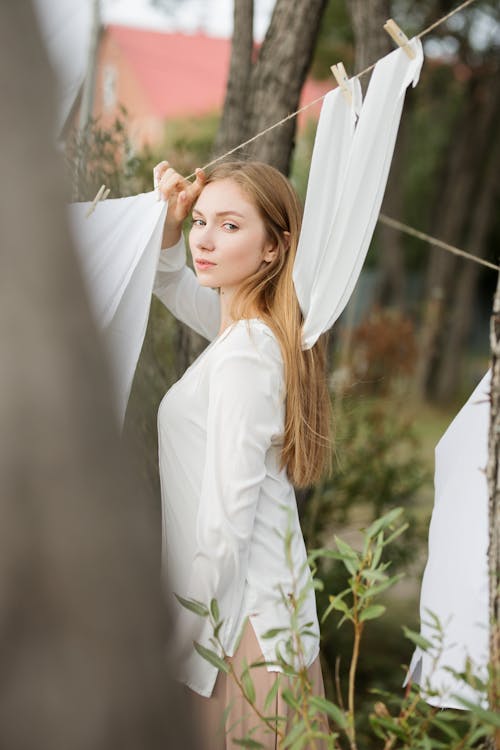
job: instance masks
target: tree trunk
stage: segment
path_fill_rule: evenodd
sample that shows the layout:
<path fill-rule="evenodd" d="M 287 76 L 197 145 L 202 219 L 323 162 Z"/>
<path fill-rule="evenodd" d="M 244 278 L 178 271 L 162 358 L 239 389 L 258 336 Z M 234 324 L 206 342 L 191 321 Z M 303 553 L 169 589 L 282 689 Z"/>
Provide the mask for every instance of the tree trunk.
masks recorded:
<path fill-rule="evenodd" d="M 248 38 L 239 50 L 237 45 L 244 34 L 236 25 L 227 98 L 220 132 L 217 137 L 217 146 L 232 146 L 244 141 L 283 118 L 298 108 L 300 93 L 311 62 L 320 23 L 326 4 L 326 0 L 298 0 L 292 4 L 287 0 L 277 0 L 269 28 L 256 60 L 248 77 Z M 288 175 L 297 119 L 293 118 L 235 154 L 235 158 L 250 158 L 265 161 Z M 235 23 L 243 24 L 244 13 L 237 17 L 235 12 Z M 223 130 L 231 122 L 231 132 L 227 134 Z M 242 110 L 233 114 L 235 108 Z"/>
<path fill-rule="evenodd" d="M 491 680 L 489 690 L 489 707 L 491 711 L 500 714 L 500 275 L 494 301 L 490 335 L 492 355 L 491 411 L 489 438 L 489 457 L 487 471 L 489 491 L 489 547 L 488 552 L 490 605 L 489 609 L 490 631 L 490 668 Z M 494 748 L 500 750 L 500 729 L 496 729 Z"/>
<path fill-rule="evenodd" d="M 390 0 L 348 0 L 348 8 L 352 21 L 355 44 L 355 72 L 358 73 L 384 56 L 394 49 L 394 45 L 389 35 L 384 32 L 383 26 L 390 16 Z M 364 93 L 365 92 L 370 78 L 363 76 L 360 81 Z"/>
<path fill-rule="evenodd" d="M 489 155 L 489 138 L 491 134 L 491 124 L 496 106 L 493 95 L 494 88 L 490 79 L 486 76 L 472 78 L 465 96 L 464 114 L 459 116 L 455 128 L 456 135 L 450 146 L 449 156 L 440 190 L 437 191 L 436 216 L 431 229 L 432 234 L 458 246 L 466 245 L 471 218 L 471 206 L 475 206 L 476 196 Z M 420 348 L 416 378 L 416 389 L 419 396 L 436 396 L 436 381 L 444 340 L 448 334 L 446 319 L 461 266 L 463 262 L 450 253 L 435 249 L 431 251 L 427 275 L 427 296 L 420 333 Z"/>
<path fill-rule="evenodd" d="M 253 0 L 234 0 L 234 24 L 232 42 L 230 66 L 223 112 L 221 121 L 214 145 L 214 153 L 218 155 L 223 153 L 237 145 L 245 128 L 246 108 L 246 100 L 252 64 L 253 40 L 253 23 L 254 5 Z"/>
<path fill-rule="evenodd" d="M 462 261 L 456 282 L 453 302 L 450 313 L 450 319 L 443 345 L 442 355 L 436 381 L 435 397 L 439 401 L 444 401 L 456 391 L 460 381 L 461 369 L 459 365 L 461 359 L 460 354 L 463 349 L 472 321 L 471 312 L 474 308 L 474 303 L 481 266 L 472 262 Z M 486 166 L 486 171 L 480 182 L 478 198 L 471 208 L 472 222 L 467 238 L 466 246 L 478 257 L 484 257 L 486 250 L 486 242 L 492 223 L 496 218 L 494 210 L 499 187 L 500 159 L 500 142 L 493 132 L 490 142 L 494 144 Z M 497 129 L 497 123 L 493 130 Z"/>
<path fill-rule="evenodd" d="M 0 204 L 0 654 L 0 747 L 12 749 L 118 749 L 190 747 L 183 720 L 183 704 L 168 675 L 173 656 L 166 653 L 168 629 L 158 565 L 159 529 L 146 493 L 131 465 L 131 456 L 121 444 L 112 411 L 110 385 L 66 225 L 63 168 L 53 148 L 55 105 L 48 65 L 29 0 L 0 3 L 0 93 L 2 104 L 0 123 L 2 200 Z"/>

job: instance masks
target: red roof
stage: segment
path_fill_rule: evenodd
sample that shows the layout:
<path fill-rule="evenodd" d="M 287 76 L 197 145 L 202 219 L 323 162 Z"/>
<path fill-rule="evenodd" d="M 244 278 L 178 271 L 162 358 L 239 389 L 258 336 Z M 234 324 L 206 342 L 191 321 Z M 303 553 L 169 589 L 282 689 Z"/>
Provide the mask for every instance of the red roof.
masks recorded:
<path fill-rule="evenodd" d="M 151 106 L 151 114 L 161 118 L 201 114 L 222 109 L 230 60 L 231 39 L 209 37 L 200 33 L 191 35 L 153 31 L 113 25 L 109 25 L 107 30 L 133 70 L 143 91 Z M 332 88 L 333 80 L 326 82 L 307 81 L 304 87 L 301 103 L 313 100 Z M 310 112 L 317 115 L 321 105 L 317 105 Z"/>

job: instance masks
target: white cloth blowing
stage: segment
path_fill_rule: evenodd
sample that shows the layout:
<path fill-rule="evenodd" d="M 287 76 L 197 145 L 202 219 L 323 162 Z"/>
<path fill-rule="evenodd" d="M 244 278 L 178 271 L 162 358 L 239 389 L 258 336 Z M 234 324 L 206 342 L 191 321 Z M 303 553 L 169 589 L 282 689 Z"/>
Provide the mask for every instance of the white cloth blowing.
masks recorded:
<path fill-rule="evenodd" d="M 164 557 L 171 588 L 183 597 L 204 601 L 217 598 L 224 624 L 219 634 L 226 653 L 232 654 L 244 617 L 249 614 L 266 660 L 275 660 L 275 647 L 283 635 L 263 639 L 266 629 L 289 627 L 290 618 L 279 591 L 286 597 L 293 591 L 292 574 L 286 562 L 283 537 L 289 527 L 292 536 L 291 561 L 299 588 L 308 587 L 300 622 L 311 632 L 304 640 L 306 667 L 314 661 L 318 652 L 319 631 L 314 594 L 292 486 L 279 464 L 285 416 L 283 363 L 280 348 L 271 330 L 261 320 L 237 321 L 217 338 L 221 312 L 217 292 L 199 285 L 194 273 L 187 265 L 183 242 L 161 253 L 154 291 L 174 315 L 212 342 L 162 400 L 158 416 L 160 469 L 162 493 Z M 406 86 L 416 82 L 422 61 L 421 43 L 412 41 L 418 59 L 412 62 L 399 50 L 378 62 L 356 128 L 354 115 L 337 92 L 328 97 L 321 115 L 294 277 L 299 301 L 305 314 L 304 348 L 309 348 L 340 314 L 357 280 L 372 235 L 388 173 Z M 165 209 L 153 193 L 121 201 L 105 201 L 88 220 L 81 219 L 87 205 L 77 208 L 82 261 L 98 322 L 107 333 L 123 414 L 144 333 Z M 184 658 L 182 679 L 201 695 L 210 696 L 218 671 L 194 651 L 193 639 L 211 648 L 209 624 L 173 602 L 178 612 L 178 639 Z M 358 82 L 349 83 L 356 109 L 360 108 L 361 98 Z"/>
<path fill-rule="evenodd" d="M 374 231 L 387 181 L 406 90 L 409 84 L 417 85 L 423 60 L 422 46 L 418 38 L 410 41 L 416 57 L 411 60 L 402 49 L 397 49 L 376 63 L 356 128 L 353 111 L 338 88 L 327 95 L 322 109 L 314 147 L 301 234 L 294 267 L 293 278 L 298 298 L 304 317 L 302 349 L 311 348 L 320 336 L 334 324 L 347 304 L 360 274 Z M 350 81 L 356 111 L 361 97 L 358 82 Z"/>
<path fill-rule="evenodd" d="M 488 434 L 490 413 L 489 396 L 491 373 L 488 371 L 440 440 L 435 450 L 435 503 L 430 525 L 428 559 L 423 578 L 420 603 L 421 633 L 434 647 L 428 651 L 415 650 L 407 679 L 411 678 L 421 686 L 426 700 L 433 705 L 452 708 L 465 708 L 455 696 L 487 706 L 486 696 L 474 691 L 449 671 L 464 672 L 468 657 L 475 672 L 485 682 L 487 677 L 489 630 L 488 625 L 488 490 L 485 472 L 488 458 Z M 442 630 L 442 643 L 435 628 L 430 612 L 438 617 Z"/>
<path fill-rule="evenodd" d="M 166 203 L 157 201 L 154 192 L 125 198 L 110 200 L 98 204 L 93 215 L 85 217 L 91 203 L 73 203 L 69 208 L 70 225 L 94 317 L 102 333 L 114 380 L 115 407 L 119 422 L 123 423 L 133 378 L 145 335 L 150 306 L 151 292 L 159 257 L 163 225 L 166 214 Z"/>

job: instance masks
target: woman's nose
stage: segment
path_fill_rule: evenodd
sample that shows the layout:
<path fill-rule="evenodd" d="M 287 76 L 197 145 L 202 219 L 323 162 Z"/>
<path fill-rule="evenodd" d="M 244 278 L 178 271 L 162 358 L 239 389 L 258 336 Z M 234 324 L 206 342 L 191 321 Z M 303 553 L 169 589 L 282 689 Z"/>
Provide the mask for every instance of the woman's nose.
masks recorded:
<path fill-rule="evenodd" d="M 213 233 L 209 227 L 206 224 L 197 231 L 195 243 L 198 248 L 206 250 L 210 250 L 214 249 Z"/>

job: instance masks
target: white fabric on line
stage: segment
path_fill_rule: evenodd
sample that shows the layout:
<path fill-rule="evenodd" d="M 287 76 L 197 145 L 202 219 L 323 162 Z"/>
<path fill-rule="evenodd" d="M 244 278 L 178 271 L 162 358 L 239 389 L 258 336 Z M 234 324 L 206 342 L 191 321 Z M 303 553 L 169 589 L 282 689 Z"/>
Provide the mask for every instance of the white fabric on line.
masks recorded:
<path fill-rule="evenodd" d="M 435 503 L 430 525 L 428 559 L 423 578 L 420 603 L 421 634 L 436 646 L 427 653 L 417 647 L 413 655 L 406 681 L 411 678 L 421 686 L 425 699 L 432 705 L 451 708 L 465 708 L 454 695 L 487 707 L 486 695 L 475 691 L 448 671 L 464 672 L 467 656 L 471 659 L 475 671 L 484 682 L 487 678 L 489 630 L 488 625 L 488 490 L 485 472 L 488 458 L 488 437 L 490 410 L 489 396 L 491 375 L 489 370 L 441 438 L 435 450 Z M 443 629 L 442 652 L 434 665 L 433 660 L 437 652 L 437 631 L 432 627 L 429 612 L 437 616 Z M 431 695 L 428 691 L 439 691 L 441 695 Z"/>
<path fill-rule="evenodd" d="M 70 225 L 95 319 L 102 332 L 114 379 L 116 401 L 115 405 L 120 425 L 123 421 L 134 375 L 146 331 L 153 284 L 159 257 L 164 219 L 166 215 L 167 205 L 164 201 L 158 201 L 156 191 L 125 198 L 108 200 L 97 204 L 96 211 L 88 218 L 84 217 L 90 203 L 74 203 L 69 206 Z"/>
<path fill-rule="evenodd" d="M 328 239 L 342 192 L 346 168 L 355 128 L 356 116 L 360 112 L 362 101 L 362 93 L 358 78 L 347 82 L 353 101 L 353 105 L 348 104 L 339 87 L 328 93 L 324 99 L 317 128 L 310 170 L 302 224 L 293 272 L 293 279 L 300 306 L 303 312 L 309 310 L 311 303 L 311 295 L 315 285 L 315 281 L 321 273 L 325 253 L 328 248 Z"/>
<path fill-rule="evenodd" d="M 320 336 L 334 324 L 347 304 L 359 276 L 374 231 L 386 185 L 406 90 L 409 84 L 417 85 L 423 60 L 422 46 L 418 38 L 410 41 L 416 57 L 412 60 L 399 48 L 378 61 L 373 72 L 357 125 L 352 136 L 349 128 L 353 126 L 339 95 L 335 101 L 327 100 L 321 114 L 314 149 L 303 224 L 293 275 L 296 291 L 305 320 L 302 337 L 302 349 L 311 348 Z M 337 117 L 330 127 L 323 127 L 322 118 L 330 121 L 334 105 Z M 331 162 L 338 168 L 337 174 L 325 170 L 322 166 Z M 345 148 L 345 153 L 335 157 L 330 152 Z"/>

